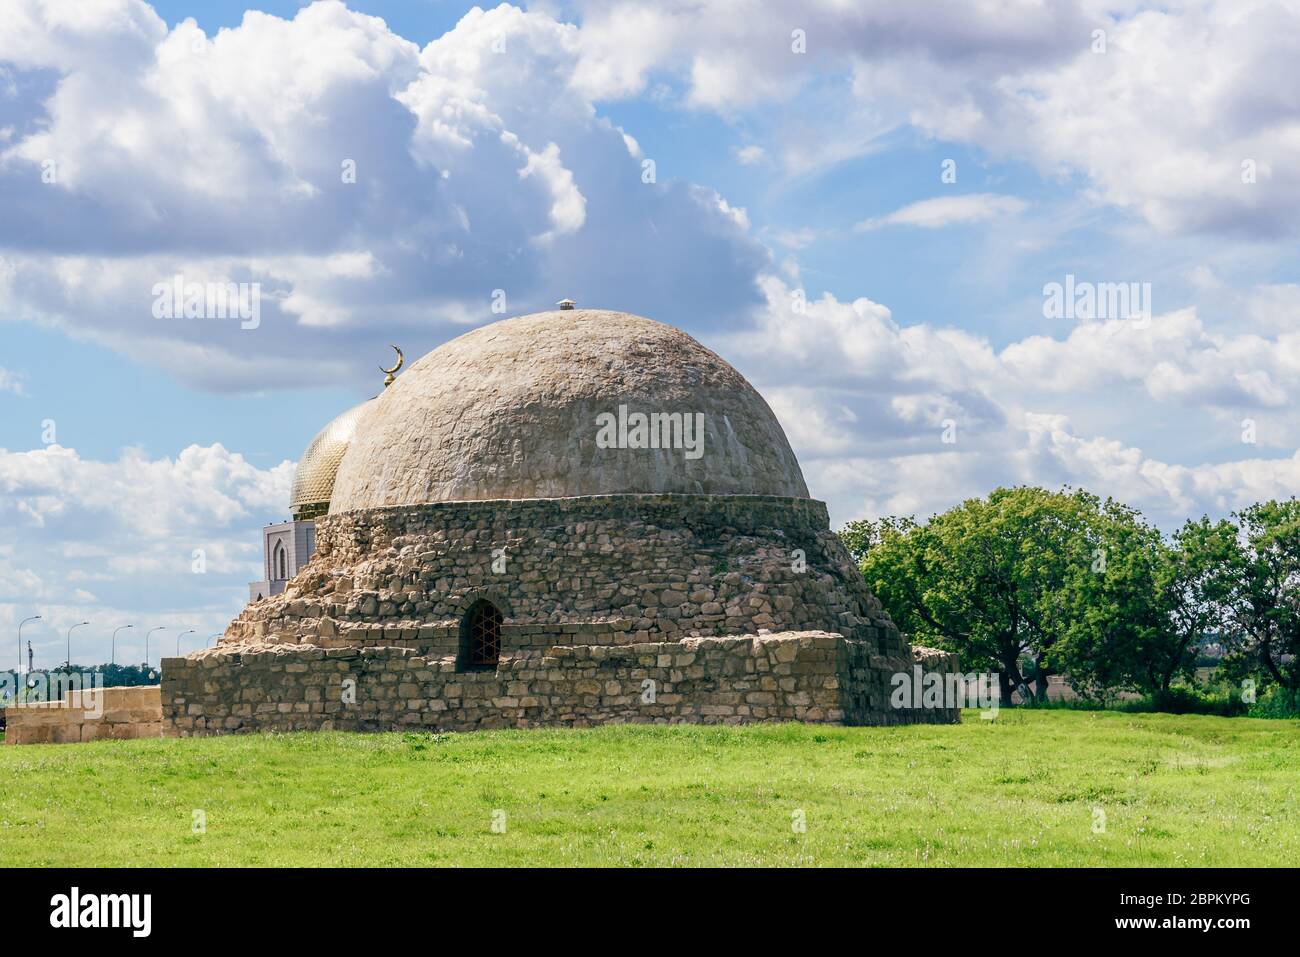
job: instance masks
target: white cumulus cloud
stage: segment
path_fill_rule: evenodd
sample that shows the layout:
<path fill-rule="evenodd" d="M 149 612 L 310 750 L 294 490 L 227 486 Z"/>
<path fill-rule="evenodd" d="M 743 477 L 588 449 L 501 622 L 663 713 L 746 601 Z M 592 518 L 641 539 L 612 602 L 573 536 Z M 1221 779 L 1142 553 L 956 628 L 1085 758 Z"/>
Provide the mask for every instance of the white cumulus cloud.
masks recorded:
<path fill-rule="evenodd" d="M 0 528 L 4 528 L 4 544 L 0 551 L 0 623 L 16 625 L 17 619 L 41 613 L 43 621 L 24 630 L 37 652 L 37 667 L 50 666 L 63 659 L 63 630 L 79 621 L 91 621 L 92 628 L 78 630 L 73 659 L 98 662 L 108 657 L 107 633 L 115 626 L 134 622 L 139 630 L 123 634 L 121 648 L 133 650 L 135 657 L 117 659 L 141 661 L 143 630 L 156 625 L 169 627 L 164 640 L 174 639 L 181 630 L 195 628 L 200 643 L 225 626 L 244 603 L 247 582 L 260 577 L 260 547 L 256 532 L 265 515 L 281 516 L 288 501 L 292 462 L 261 470 L 220 445 L 187 447 L 174 458 L 150 459 L 129 450 L 115 461 L 87 460 L 71 449 L 54 445 L 25 452 L 0 451 Z M 151 615 L 148 622 L 139 620 L 141 610 Z"/>

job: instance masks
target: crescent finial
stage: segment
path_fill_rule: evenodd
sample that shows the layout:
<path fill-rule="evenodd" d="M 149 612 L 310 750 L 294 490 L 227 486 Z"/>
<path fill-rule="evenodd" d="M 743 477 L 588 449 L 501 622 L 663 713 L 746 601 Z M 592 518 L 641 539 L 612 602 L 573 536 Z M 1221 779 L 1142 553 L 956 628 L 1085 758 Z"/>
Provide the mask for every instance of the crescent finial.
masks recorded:
<path fill-rule="evenodd" d="M 391 386 L 395 380 L 395 375 L 402 367 L 404 363 L 404 355 L 401 349 L 395 345 L 391 345 L 397 355 L 397 364 L 390 369 L 380 366 L 380 371 L 384 372 L 386 376 L 384 383 L 385 387 Z"/>

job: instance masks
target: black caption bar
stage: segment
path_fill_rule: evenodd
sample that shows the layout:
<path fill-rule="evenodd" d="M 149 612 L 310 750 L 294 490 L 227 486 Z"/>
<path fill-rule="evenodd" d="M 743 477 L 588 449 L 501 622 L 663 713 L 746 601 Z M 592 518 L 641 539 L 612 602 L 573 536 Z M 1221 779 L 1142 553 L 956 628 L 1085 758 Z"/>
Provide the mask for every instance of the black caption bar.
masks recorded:
<path fill-rule="evenodd" d="M 50 943 L 75 935 L 80 943 L 108 941 L 131 948 L 161 943 L 204 946 L 272 941 L 370 946 L 414 932 L 426 921 L 434 937 L 461 921 L 493 928 L 497 935 L 532 934 L 534 940 L 640 927 L 645 933 L 692 912 L 701 937 L 717 936 L 734 944 L 770 922 L 848 926 L 868 921 L 872 934 L 895 931 L 921 946 L 933 934 L 936 946 L 950 946 L 956 930 L 1020 929 L 1031 938 L 1045 928 L 1072 939 L 1197 936 L 1226 943 L 1293 925 L 1295 870 L 1081 870 L 546 870 L 369 870 L 365 869 L 93 870 L 11 868 L 2 872 L 4 924 L 11 941 Z"/>

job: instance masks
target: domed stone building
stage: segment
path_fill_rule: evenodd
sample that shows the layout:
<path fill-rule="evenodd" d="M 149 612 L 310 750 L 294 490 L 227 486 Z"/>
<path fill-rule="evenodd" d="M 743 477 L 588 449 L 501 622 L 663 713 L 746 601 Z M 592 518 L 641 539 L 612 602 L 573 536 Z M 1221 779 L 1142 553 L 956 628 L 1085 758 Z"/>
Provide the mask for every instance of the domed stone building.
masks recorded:
<path fill-rule="evenodd" d="M 825 505 L 812 498 L 780 425 L 763 398 L 725 361 L 678 329 L 633 315 L 600 310 L 565 309 L 500 321 L 465 334 L 428 353 L 379 396 L 332 421 L 304 454 L 294 482 L 294 519 L 314 522 L 315 553 L 279 593 L 252 601 L 213 649 L 163 664 L 163 723 L 174 735 L 312 728 L 447 730 L 628 721 L 646 722 L 791 720 L 866 723 L 957 720 L 951 709 L 900 710 L 888 706 L 893 675 L 956 670 L 947 653 L 910 648 L 873 596 L 830 526 Z"/>
<path fill-rule="evenodd" d="M 291 520 L 263 527 L 263 549 L 264 579 L 250 584 L 250 600 L 255 602 L 267 597 L 282 593 L 289 580 L 305 567 L 315 549 L 315 518 L 325 513 L 328 509 L 337 470 L 355 432 L 357 422 L 368 406 L 376 400 L 372 399 L 337 416 L 316 435 L 305 451 L 295 472 L 290 499 Z"/>

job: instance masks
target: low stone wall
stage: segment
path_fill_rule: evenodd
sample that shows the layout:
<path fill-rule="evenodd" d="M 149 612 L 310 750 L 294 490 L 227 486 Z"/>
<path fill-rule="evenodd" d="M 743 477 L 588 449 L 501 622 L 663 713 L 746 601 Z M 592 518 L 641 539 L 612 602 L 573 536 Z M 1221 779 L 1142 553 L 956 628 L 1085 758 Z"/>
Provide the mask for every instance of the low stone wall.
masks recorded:
<path fill-rule="evenodd" d="M 893 709 L 888 701 L 892 674 L 909 673 L 917 661 L 912 655 L 881 657 L 870 642 L 815 631 L 607 646 L 554 644 L 543 651 L 524 651 L 502 659 L 495 672 L 456 671 L 456 656 L 422 656 L 406 647 L 322 648 L 310 645 L 226 646 L 163 662 L 162 706 L 164 734 L 179 736 L 295 730 L 397 730 L 464 731 L 495 728 L 591 725 L 605 723 L 739 723 L 786 720 L 859 724 L 959 721 L 959 711 Z M 928 652 L 927 668 L 955 669 L 955 659 L 940 652 Z"/>
<path fill-rule="evenodd" d="M 98 740 L 158 737 L 162 736 L 162 706 L 159 686 L 136 686 L 70 692 L 60 701 L 13 706 L 6 709 L 5 744 L 74 743 Z"/>

